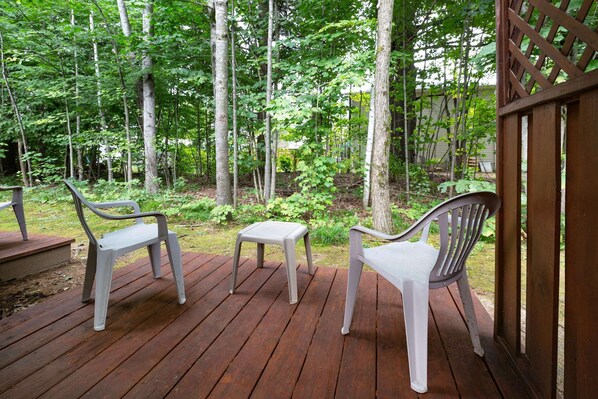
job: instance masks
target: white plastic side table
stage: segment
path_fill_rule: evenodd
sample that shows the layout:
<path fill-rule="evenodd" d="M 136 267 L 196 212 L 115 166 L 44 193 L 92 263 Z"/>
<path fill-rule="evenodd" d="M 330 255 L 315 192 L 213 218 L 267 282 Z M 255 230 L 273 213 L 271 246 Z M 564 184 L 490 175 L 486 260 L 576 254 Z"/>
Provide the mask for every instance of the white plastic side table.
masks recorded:
<path fill-rule="evenodd" d="M 297 266 L 295 249 L 297 241 L 302 238 L 304 239 L 309 274 L 314 275 L 311 250 L 308 228 L 298 223 L 271 221 L 255 223 L 243 229 L 238 233 L 236 242 L 231 283 L 230 294 L 234 293 L 236 286 L 237 272 L 239 261 L 242 242 L 244 241 L 257 243 L 257 267 L 263 267 L 264 257 L 264 244 L 273 244 L 282 246 L 285 255 L 288 281 L 289 299 L 290 304 L 294 304 L 298 302 L 296 268 Z"/>

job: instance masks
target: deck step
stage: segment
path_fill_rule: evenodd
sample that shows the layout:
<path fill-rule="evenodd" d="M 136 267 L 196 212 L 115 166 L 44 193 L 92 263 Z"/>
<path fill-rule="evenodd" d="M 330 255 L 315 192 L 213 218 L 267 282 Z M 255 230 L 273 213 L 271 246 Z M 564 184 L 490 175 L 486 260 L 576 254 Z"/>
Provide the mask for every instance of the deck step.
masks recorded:
<path fill-rule="evenodd" d="M 71 259 L 71 244 L 75 239 L 43 235 L 31 234 L 28 241 L 23 241 L 20 233 L 14 232 L 0 232 L 0 281 L 5 281 L 37 273 L 43 270 L 63 264 L 67 262 Z"/>

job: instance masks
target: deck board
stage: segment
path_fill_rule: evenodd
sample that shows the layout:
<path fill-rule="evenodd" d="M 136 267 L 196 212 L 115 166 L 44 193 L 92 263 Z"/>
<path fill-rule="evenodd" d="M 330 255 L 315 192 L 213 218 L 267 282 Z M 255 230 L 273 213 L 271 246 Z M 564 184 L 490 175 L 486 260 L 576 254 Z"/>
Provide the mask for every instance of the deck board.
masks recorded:
<path fill-rule="evenodd" d="M 93 305 L 80 303 L 80 289 L 63 293 L 0 322 L 0 398 L 78 398 L 140 398 L 206 398 L 307 398 L 362 398 L 419 397 L 410 387 L 400 292 L 372 272 L 363 272 L 351 332 L 347 337 L 340 334 L 347 278 L 347 270 L 319 267 L 312 277 L 302 265 L 298 271 L 299 304 L 289 305 L 285 265 L 267 261 L 264 268 L 257 268 L 255 259 L 244 259 L 239 269 L 238 288 L 233 296 L 228 293 L 232 263 L 231 257 L 186 253 L 183 257 L 187 302 L 179 306 L 167 258 L 163 263 L 163 279 L 153 279 L 147 258 L 115 271 L 105 332 L 93 332 Z M 522 382 L 507 364 L 504 355 L 492 337 L 492 321 L 475 298 L 486 358 L 479 358 L 472 350 L 456 288 L 433 290 L 430 299 L 429 392 L 421 397 L 525 397 Z"/>

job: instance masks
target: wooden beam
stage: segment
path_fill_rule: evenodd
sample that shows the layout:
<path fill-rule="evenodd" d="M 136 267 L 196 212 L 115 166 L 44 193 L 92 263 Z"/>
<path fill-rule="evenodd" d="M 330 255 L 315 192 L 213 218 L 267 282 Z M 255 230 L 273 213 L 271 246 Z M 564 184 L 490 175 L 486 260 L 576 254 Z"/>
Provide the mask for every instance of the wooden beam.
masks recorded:
<path fill-rule="evenodd" d="M 543 398 L 555 397 L 556 389 L 558 309 L 559 291 L 560 187 L 560 132 L 561 108 L 559 103 L 549 103 L 535 108 L 528 132 L 529 136 L 527 220 L 528 233 L 527 248 L 526 337 L 526 348 L 525 353 L 530 362 L 529 372 L 532 380 Z"/>
<path fill-rule="evenodd" d="M 520 267 L 521 259 L 521 149 L 521 120 L 519 115 L 511 115 L 505 118 L 499 118 L 499 127 L 497 137 L 497 191 L 502 200 L 502 204 L 497 216 L 496 271 L 496 278 L 495 335 L 502 339 L 514 358 L 520 353 L 520 324 L 521 280 Z"/>
<path fill-rule="evenodd" d="M 557 100 L 564 100 L 572 97 L 576 98 L 580 91 L 598 88 L 598 70 L 595 70 L 580 77 L 558 85 L 553 86 L 547 89 L 541 91 L 531 96 L 517 100 L 498 108 L 498 116 L 505 116 L 514 113 L 525 112 L 532 109 L 534 106 Z"/>
<path fill-rule="evenodd" d="M 598 179 L 596 179 L 596 168 L 598 164 L 598 136 L 595 131 L 598 124 L 598 89 L 580 95 L 579 104 L 570 106 L 568 112 L 567 157 L 566 200 L 566 260 L 565 277 L 566 291 L 565 310 L 565 398 L 598 398 L 598 384 L 595 379 L 598 374 L 598 318 L 596 314 L 596 305 L 598 301 L 598 271 L 596 267 L 596 251 L 598 247 L 598 213 L 595 207 L 598 203 Z"/>

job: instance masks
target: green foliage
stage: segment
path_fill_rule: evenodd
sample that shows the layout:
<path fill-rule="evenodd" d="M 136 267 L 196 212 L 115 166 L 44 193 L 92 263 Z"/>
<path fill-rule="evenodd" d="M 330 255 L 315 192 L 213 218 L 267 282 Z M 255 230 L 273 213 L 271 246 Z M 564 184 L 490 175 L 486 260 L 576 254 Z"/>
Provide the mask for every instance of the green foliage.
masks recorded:
<path fill-rule="evenodd" d="M 184 204 L 179 207 L 170 207 L 163 212 L 168 216 L 175 216 L 184 220 L 201 221 L 207 221 L 212 219 L 211 211 L 216 207 L 216 203 L 214 199 L 204 197 Z"/>
<path fill-rule="evenodd" d="M 297 168 L 300 172 L 299 176 L 295 179 L 298 184 L 300 191 L 287 198 L 276 198 L 268 203 L 266 208 L 268 216 L 282 219 L 292 221 L 301 219 L 307 221 L 313 218 L 318 219 L 326 214 L 328 207 L 332 205 L 336 188 L 334 184 L 334 176 L 337 170 L 336 162 L 333 158 L 319 155 L 313 150 L 318 148 L 313 145 L 308 145 L 303 147 L 302 154 L 302 159 L 297 164 Z"/>
<path fill-rule="evenodd" d="M 425 194 L 431 193 L 432 191 L 433 184 L 427 172 L 423 168 L 416 164 L 409 164 L 409 171 L 410 191 Z M 395 158 L 390 160 L 390 174 L 396 179 L 400 181 L 405 181 L 405 163 L 402 161 Z"/>
<path fill-rule="evenodd" d="M 227 222 L 232 220 L 233 216 L 234 210 L 233 206 L 229 205 L 220 205 L 212 209 L 210 213 L 210 219 L 211 221 L 219 224 L 223 224 Z"/>

